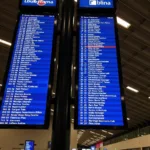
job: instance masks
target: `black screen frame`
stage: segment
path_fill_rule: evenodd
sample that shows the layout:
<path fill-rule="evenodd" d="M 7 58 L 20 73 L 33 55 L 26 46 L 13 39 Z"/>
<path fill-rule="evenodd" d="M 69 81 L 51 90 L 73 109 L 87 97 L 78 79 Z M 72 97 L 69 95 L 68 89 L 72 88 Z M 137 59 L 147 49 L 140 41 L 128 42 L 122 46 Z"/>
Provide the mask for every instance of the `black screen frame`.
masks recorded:
<path fill-rule="evenodd" d="M 46 106 L 45 121 L 43 125 L 14 125 L 4 124 L 0 124 L 0 129 L 48 129 L 50 124 L 50 110 L 52 102 L 52 89 L 53 85 L 54 71 L 54 60 L 56 53 L 55 54 L 56 49 L 57 27 L 57 15 L 54 13 L 40 13 L 36 12 L 32 15 L 39 15 L 50 16 L 54 16 L 54 30 L 52 46 L 51 64 L 50 67 L 49 82 L 50 87 L 48 87 L 47 99 Z M 12 43 L 13 43 L 10 48 L 9 56 L 8 59 L 6 67 L 6 71 L 4 77 L 1 92 L 0 94 L 2 98 L 2 102 L 5 90 L 8 77 L 8 75 L 12 58 L 14 48 L 16 40 L 17 33 L 19 25 L 20 20 L 20 16 L 23 15 L 31 15 L 30 13 L 19 13 L 17 19 L 17 21 L 13 35 Z M 2 103 L 1 101 L 0 107 L 0 111 L 1 111 Z"/>
<path fill-rule="evenodd" d="M 24 150 L 26 150 L 26 142 L 29 142 L 27 141 L 32 142 L 34 143 L 34 150 L 35 148 L 35 141 L 33 140 L 27 140 L 25 141 Z"/>
<path fill-rule="evenodd" d="M 118 0 L 113 0 L 113 6 L 115 7 L 111 8 L 104 8 L 98 7 L 100 8 L 96 7 L 98 8 L 86 7 L 80 7 L 80 0 L 78 0 L 77 4 L 79 13 L 87 13 L 85 12 L 92 13 L 100 13 L 98 14 L 103 13 L 109 14 L 110 13 L 115 13 L 116 9 L 116 4 Z"/>
<path fill-rule="evenodd" d="M 34 11 L 41 13 L 46 12 L 50 13 L 54 13 L 55 12 L 56 13 L 57 12 L 59 7 L 58 2 L 58 0 L 56 0 L 56 6 L 23 6 L 22 4 L 22 0 L 20 0 L 19 5 L 20 11 L 23 13 L 30 13 L 28 12 L 32 13 L 36 12 Z"/>
<path fill-rule="evenodd" d="M 75 112 L 74 116 L 75 120 L 74 128 L 77 129 L 102 129 L 119 130 L 124 129 L 124 130 L 128 128 L 127 120 L 126 109 L 126 103 L 124 97 L 123 82 L 122 71 L 121 64 L 120 49 L 118 33 L 117 24 L 116 15 L 101 13 L 103 14 L 87 14 L 78 16 L 77 23 L 77 28 L 76 45 L 77 43 L 76 52 L 76 67 L 77 65 L 76 74 L 76 90 L 75 107 Z M 89 17 L 113 17 L 114 19 L 115 28 L 116 42 L 117 58 L 118 66 L 119 80 L 120 86 L 120 90 L 122 101 L 121 100 L 122 105 L 123 121 L 124 125 L 122 126 L 110 126 L 92 125 L 78 125 L 78 94 L 79 72 L 79 58 L 80 40 L 80 19 L 82 16 Z"/>

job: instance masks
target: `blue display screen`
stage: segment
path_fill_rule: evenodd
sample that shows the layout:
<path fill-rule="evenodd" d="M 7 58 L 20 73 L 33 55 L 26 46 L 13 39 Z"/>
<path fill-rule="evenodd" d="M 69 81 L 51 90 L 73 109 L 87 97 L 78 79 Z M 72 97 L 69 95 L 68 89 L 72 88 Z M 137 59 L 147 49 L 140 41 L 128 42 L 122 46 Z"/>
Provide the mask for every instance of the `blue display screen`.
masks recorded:
<path fill-rule="evenodd" d="M 91 150 L 96 150 L 96 147 L 95 146 L 91 146 Z"/>
<path fill-rule="evenodd" d="M 49 6 L 54 7 L 56 6 L 56 0 L 22 0 L 22 6 L 48 6 L 51 7 Z"/>
<path fill-rule="evenodd" d="M 26 141 L 25 144 L 25 150 L 34 150 L 34 141 Z"/>
<path fill-rule="evenodd" d="M 86 8 L 114 8 L 114 0 L 79 0 L 79 7 Z"/>
<path fill-rule="evenodd" d="M 2 101 L 2 105 L 0 109 L 0 124 L 7 125 L 44 125 L 47 105 L 47 99 L 49 82 L 50 76 L 52 53 L 52 48 L 54 29 L 54 20 L 55 20 L 54 16 L 34 15 L 21 15 L 19 21 L 18 27 L 16 35 L 16 39 L 14 44 L 13 51 L 5 89 L 4 95 Z"/>
<path fill-rule="evenodd" d="M 88 17 L 82 16 L 80 19 L 80 26 L 79 61 L 79 68 L 78 91 L 78 125 L 81 126 L 124 126 L 122 105 L 120 85 L 118 64 L 118 60 L 116 44 L 115 24 L 114 17 Z"/>

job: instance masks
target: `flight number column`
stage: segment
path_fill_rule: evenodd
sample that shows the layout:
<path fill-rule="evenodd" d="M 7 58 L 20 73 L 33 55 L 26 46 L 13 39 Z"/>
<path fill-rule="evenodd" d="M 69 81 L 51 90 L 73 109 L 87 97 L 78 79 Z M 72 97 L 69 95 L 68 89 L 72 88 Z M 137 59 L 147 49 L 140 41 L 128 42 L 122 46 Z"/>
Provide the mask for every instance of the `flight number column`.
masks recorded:
<path fill-rule="evenodd" d="M 79 84 L 79 113 L 80 111 L 79 116 L 80 114 L 79 119 L 79 124 L 82 125 L 86 125 L 88 122 L 88 111 L 87 113 L 88 106 L 87 97 L 88 93 L 87 76 L 88 73 L 87 64 L 88 66 L 87 61 L 87 57 L 88 55 L 86 49 L 87 44 L 86 33 L 85 31 L 87 27 L 86 23 L 86 19 L 83 18 L 85 17 L 82 17 L 80 23 L 81 23 L 80 26 L 80 50 L 79 54 L 80 52 L 79 60 L 80 58 L 79 64 L 80 68 L 79 66 L 80 72 L 79 70 L 80 74 L 79 81 L 80 79 Z"/>

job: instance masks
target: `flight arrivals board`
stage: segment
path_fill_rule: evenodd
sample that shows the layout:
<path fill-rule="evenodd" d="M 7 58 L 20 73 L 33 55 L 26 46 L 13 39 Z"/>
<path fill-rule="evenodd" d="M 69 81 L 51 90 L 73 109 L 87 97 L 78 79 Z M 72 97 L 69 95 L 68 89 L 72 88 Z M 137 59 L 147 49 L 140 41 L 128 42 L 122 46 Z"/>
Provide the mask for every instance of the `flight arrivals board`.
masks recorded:
<path fill-rule="evenodd" d="M 22 0 L 22 1 L 21 5 L 24 6 L 28 6 L 35 7 L 33 6 L 38 7 L 55 7 L 56 5 L 56 0 Z"/>
<path fill-rule="evenodd" d="M 110 8 L 108 9 L 112 8 L 110 9 L 114 8 L 114 1 L 116 0 L 79 0 L 79 7 L 82 8 L 99 8 L 103 9 L 102 8 L 107 9 Z"/>
<path fill-rule="evenodd" d="M 0 109 L 0 127 L 8 128 L 15 127 L 21 128 L 32 127 L 42 127 L 44 128 L 46 124 L 49 120 L 47 116 L 49 104 L 48 96 L 52 65 L 52 56 L 54 29 L 54 25 L 55 17 L 52 15 L 30 15 L 22 14 L 19 18 L 14 45 L 12 48 L 12 53 L 7 76 L 2 102 Z"/>
<path fill-rule="evenodd" d="M 102 17 L 92 16 L 94 17 L 86 16 L 81 16 L 79 23 L 79 34 L 78 67 L 78 95 L 76 115 L 77 119 L 75 126 L 75 128 L 82 128 L 80 129 L 89 128 L 114 128 L 119 127 L 117 128 L 125 127 L 126 125 L 125 108 L 122 90 L 121 89 L 121 77 L 120 66 L 119 51 L 117 42 L 118 42 L 116 29 L 115 17 L 106 17 L 100 16 Z"/>

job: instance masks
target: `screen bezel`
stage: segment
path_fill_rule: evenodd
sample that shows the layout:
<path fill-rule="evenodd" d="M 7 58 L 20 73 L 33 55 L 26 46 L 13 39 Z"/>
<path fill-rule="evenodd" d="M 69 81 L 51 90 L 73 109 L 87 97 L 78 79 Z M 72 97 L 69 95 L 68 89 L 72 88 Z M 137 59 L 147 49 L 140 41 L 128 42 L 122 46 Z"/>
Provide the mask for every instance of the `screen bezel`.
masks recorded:
<path fill-rule="evenodd" d="M 53 14 L 55 13 L 43 14 L 36 13 L 31 15 L 37 15 L 54 16 L 54 32 L 52 46 L 51 64 L 50 67 L 49 81 L 49 85 L 51 85 L 48 89 L 46 104 L 45 121 L 43 125 L 14 125 L 4 124 L 0 124 L 0 128 L 5 129 L 47 129 L 49 128 L 50 120 L 50 108 L 52 101 L 52 92 L 54 73 L 54 61 L 53 61 L 55 57 L 56 53 L 55 54 L 56 46 L 56 42 L 57 34 L 56 36 L 57 30 L 57 16 Z M 3 102 L 3 98 L 7 81 L 8 77 L 8 75 L 12 58 L 14 48 L 16 40 L 17 33 L 19 25 L 19 23 L 21 15 L 30 15 L 32 14 L 24 13 L 26 14 L 19 13 L 17 19 L 17 21 L 13 35 L 12 43 L 15 43 L 11 45 L 8 59 L 6 67 L 6 71 L 4 77 L 3 84 L 0 95 L 2 96 L 2 100 Z M 1 101 L 0 108 L 2 107 L 2 103 Z"/>
<path fill-rule="evenodd" d="M 120 50 L 119 41 L 117 25 L 116 15 L 108 14 L 100 14 L 102 15 L 96 14 L 98 15 L 92 14 L 94 15 L 89 14 L 87 15 L 78 16 L 77 23 L 77 28 L 76 45 L 77 43 L 76 52 L 76 64 L 77 68 L 76 75 L 76 90 L 75 107 L 75 121 L 74 128 L 77 129 L 113 129 L 126 129 L 128 128 L 126 112 L 126 106 L 124 97 L 123 82 L 122 72 L 121 63 Z M 89 125 L 78 125 L 78 94 L 79 72 L 79 60 L 80 38 L 80 19 L 82 16 L 89 17 L 113 17 L 114 19 L 115 28 L 116 42 L 117 57 L 118 67 L 119 79 L 120 87 L 120 91 L 122 99 L 122 105 L 123 121 L 124 125 L 122 126 L 114 126 L 94 125 L 95 126 Z"/>
<path fill-rule="evenodd" d="M 107 14 L 112 13 L 114 13 L 116 10 L 116 6 L 117 0 L 113 0 L 113 6 L 115 7 L 111 8 L 107 8 L 99 7 L 100 8 L 96 7 L 95 8 L 91 7 L 80 7 L 80 1 L 82 0 L 78 0 L 77 4 L 79 12 L 82 13 L 88 12 L 91 13 L 101 13 L 99 12 L 105 13 L 109 13 Z"/>
<path fill-rule="evenodd" d="M 27 140 L 25 141 L 24 150 L 26 150 L 26 142 L 33 142 L 34 146 L 35 149 L 35 141 L 33 140 Z"/>
<path fill-rule="evenodd" d="M 28 12 L 32 13 L 36 12 L 35 11 L 40 13 L 47 12 L 52 13 L 57 12 L 59 7 L 58 4 L 58 0 L 56 0 L 56 6 L 26 6 L 22 5 L 22 0 L 20 0 L 19 5 L 20 11 L 23 13 L 30 13 Z"/>

